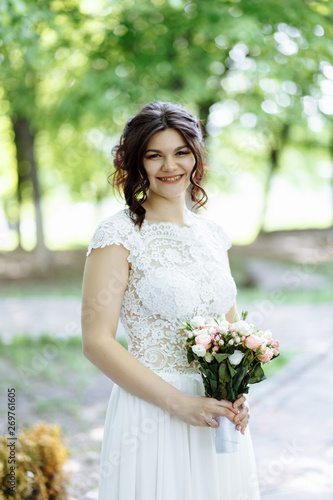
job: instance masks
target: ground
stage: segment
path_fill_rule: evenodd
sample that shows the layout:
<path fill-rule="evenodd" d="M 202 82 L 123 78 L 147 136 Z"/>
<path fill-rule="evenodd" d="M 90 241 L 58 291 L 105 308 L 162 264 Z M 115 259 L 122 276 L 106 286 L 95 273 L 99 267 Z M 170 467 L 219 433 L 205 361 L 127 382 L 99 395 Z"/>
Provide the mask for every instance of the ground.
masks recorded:
<path fill-rule="evenodd" d="M 272 237 L 260 245 L 247 250 L 236 248 L 231 253 L 231 268 L 237 284 L 241 283 L 238 298 L 238 310 L 249 309 L 251 321 L 259 326 L 270 329 L 280 341 L 285 363 L 281 363 L 282 368 L 274 373 L 273 362 L 268 371 L 268 379 L 250 389 L 251 431 L 257 460 L 262 496 L 262 500 L 325 500 L 333 497 L 333 486 L 330 467 L 333 456 L 333 426 L 328 399 L 333 371 L 332 355 L 330 349 L 332 334 L 332 261 L 327 237 L 324 244 L 316 245 L 313 238 L 293 255 L 289 245 L 281 256 Z M 84 258 L 83 252 L 76 253 L 64 252 L 56 256 L 57 264 L 48 275 L 34 276 L 28 261 L 17 257 L 8 263 L 8 255 L 0 258 L 1 289 L 0 294 L 0 332 L 2 340 L 0 358 L 1 398 L 5 398 L 7 387 L 16 386 L 18 397 L 17 418 L 19 427 L 29 426 L 40 420 L 48 422 L 55 421 L 62 425 L 64 441 L 71 450 L 67 465 L 72 477 L 69 490 L 71 499 L 84 500 L 96 498 L 100 451 L 106 408 L 113 384 L 83 356 L 80 341 L 80 291 Z M 6 432 L 6 402 L 0 405 L 1 432 Z M 13 335 L 19 333 L 23 335 L 13 343 Z M 266 256 L 275 253 L 274 260 Z M 43 333 L 48 336 L 41 340 Z"/>

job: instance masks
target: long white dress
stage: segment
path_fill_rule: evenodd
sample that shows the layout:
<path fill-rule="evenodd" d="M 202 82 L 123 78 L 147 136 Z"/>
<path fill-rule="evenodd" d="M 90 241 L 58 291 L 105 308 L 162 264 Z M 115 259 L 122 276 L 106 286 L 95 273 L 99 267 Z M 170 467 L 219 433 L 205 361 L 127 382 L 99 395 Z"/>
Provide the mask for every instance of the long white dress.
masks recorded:
<path fill-rule="evenodd" d="M 183 334 L 179 331 L 180 323 L 198 315 L 206 317 L 219 317 L 231 308 L 237 292 L 230 270 L 227 251 L 231 245 L 230 239 L 219 225 L 186 209 L 189 226 L 180 227 L 171 223 L 149 223 L 145 220 L 140 230 L 131 220 L 127 208 L 100 222 L 91 240 L 87 255 L 95 248 L 113 244 L 122 245 L 129 250 L 128 261 L 132 264 L 122 304 L 121 319 L 126 332 L 129 352 L 171 385 L 189 394 L 204 395 L 204 387 L 197 367 L 187 363 Z M 110 397 L 105 422 L 100 467 L 99 500 L 256 500 L 260 498 L 255 462 L 249 428 L 240 439 L 239 452 L 224 455 L 216 454 L 214 440 L 214 430 L 208 427 L 191 426 L 165 411 L 134 396 L 115 384 Z"/>

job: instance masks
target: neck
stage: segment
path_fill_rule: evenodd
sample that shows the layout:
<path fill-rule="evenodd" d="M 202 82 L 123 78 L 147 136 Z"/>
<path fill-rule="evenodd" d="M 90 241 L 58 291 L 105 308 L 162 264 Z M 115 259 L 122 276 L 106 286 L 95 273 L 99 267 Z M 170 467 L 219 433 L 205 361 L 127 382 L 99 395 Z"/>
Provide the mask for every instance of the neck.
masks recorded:
<path fill-rule="evenodd" d="M 169 222 L 181 226 L 187 225 L 185 198 L 185 193 L 178 197 L 170 199 L 158 197 L 152 193 L 148 193 L 148 199 L 143 205 L 146 211 L 146 220 L 152 222 Z"/>

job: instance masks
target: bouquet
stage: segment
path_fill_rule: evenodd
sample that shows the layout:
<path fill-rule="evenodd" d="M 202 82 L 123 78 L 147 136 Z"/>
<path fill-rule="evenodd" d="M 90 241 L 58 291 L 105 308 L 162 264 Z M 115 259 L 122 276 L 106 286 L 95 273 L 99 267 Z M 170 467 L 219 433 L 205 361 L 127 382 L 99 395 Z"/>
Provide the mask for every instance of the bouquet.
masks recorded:
<path fill-rule="evenodd" d="M 219 319 L 206 319 L 200 316 L 193 317 L 190 322 L 182 323 L 181 329 L 187 333 L 186 345 L 188 362 L 198 361 L 202 376 L 206 396 L 220 400 L 224 399 L 233 402 L 242 395 L 249 392 L 249 385 L 261 382 L 266 378 L 262 365 L 279 356 L 279 342 L 273 339 L 270 330 L 262 331 L 246 321 L 248 311 L 242 311 L 241 320 L 236 312 L 233 324 L 225 320 L 225 315 Z M 215 417 L 219 422 L 216 437 L 216 452 L 238 451 L 238 433 L 235 425 L 225 417 Z M 228 436 L 224 439 L 220 434 L 224 432 L 232 433 L 236 439 L 234 446 L 227 443 Z M 231 424 L 229 431 L 223 431 L 222 426 L 228 426 Z"/>

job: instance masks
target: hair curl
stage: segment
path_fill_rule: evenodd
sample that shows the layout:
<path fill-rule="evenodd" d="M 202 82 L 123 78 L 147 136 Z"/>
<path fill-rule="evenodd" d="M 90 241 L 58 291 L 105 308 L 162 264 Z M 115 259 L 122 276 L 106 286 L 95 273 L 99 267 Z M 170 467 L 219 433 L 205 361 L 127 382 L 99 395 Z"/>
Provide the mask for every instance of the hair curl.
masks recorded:
<path fill-rule="evenodd" d="M 146 211 L 142 205 L 147 200 L 149 181 L 143 165 L 143 159 L 149 141 L 154 134 L 165 129 L 174 129 L 181 133 L 193 154 L 196 161 L 190 176 L 191 188 L 191 198 L 195 205 L 202 206 L 207 202 L 208 197 L 201 184 L 206 171 L 205 158 L 206 151 L 204 146 L 202 130 L 199 120 L 193 115 L 189 113 L 180 105 L 167 102 L 155 101 L 144 106 L 139 113 L 128 120 L 118 143 L 113 149 L 115 171 L 109 176 L 110 184 L 123 195 L 130 210 L 132 220 L 141 227 L 144 220 Z"/>

